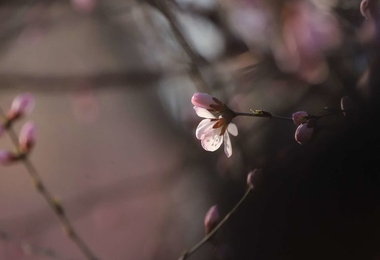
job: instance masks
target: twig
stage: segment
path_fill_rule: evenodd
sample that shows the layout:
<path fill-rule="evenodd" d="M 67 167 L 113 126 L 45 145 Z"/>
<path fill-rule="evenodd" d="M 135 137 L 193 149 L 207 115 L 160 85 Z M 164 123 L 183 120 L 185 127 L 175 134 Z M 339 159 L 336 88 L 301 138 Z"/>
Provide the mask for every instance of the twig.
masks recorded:
<path fill-rule="evenodd" d="M 194 253 L 195 252 L 202 246 L 212 238 L 215 234 L 225 223 L 231 216 L 241 205 L 248 196 L 253 189 L 253 188 L 249 186 L 247 190 L 243 196 L 233 208 L 223 219 L 214 229 L 201 240 L 196 244 L 192 247 L 184 252 L 178 260 L 184 260 Z"/>
<path fill-rule="evenodd" d="M 45 185 L 42 180 L 37 170 L 33 164 L 29 159 L 27 155 L 20 157 L 21 162 L 23 163 L 37 190 L 42 196 L 56 215 L 64 228 L 69 238 L 73 241 L 88 260 L 96 260 L 98 259 L 92 252 L 77 233 L 69 220 L 66 215 L 62 205 L 50 192 Z M 18 149 L 18 139 L 17 135 L 11 125 L 7 128 L 7 132 L 14 146 Z M 4 112 L 0 107 L 0 116 L 6 117 Z"/>
<path fill-rule="evenodd" d="M 290 121 L 293 121 L 292 118 L 288 117 L 281 116 L 273 114 L 269 112 L 262 110 L 252 110 L 251 109 L 252 113 L 234 112 L 235 114 L 235 116 L 243 116 L 260 117 L 273 118 Z"/>

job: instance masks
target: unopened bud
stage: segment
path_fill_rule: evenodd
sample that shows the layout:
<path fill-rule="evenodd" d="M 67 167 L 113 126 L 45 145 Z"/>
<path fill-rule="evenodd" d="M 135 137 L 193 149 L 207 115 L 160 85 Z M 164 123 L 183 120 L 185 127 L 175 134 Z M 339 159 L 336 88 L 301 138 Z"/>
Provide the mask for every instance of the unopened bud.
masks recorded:
<path fill-rule="evenodd" d="M 299 111 L 292 114 L 292 119 L 295 125 L 299 126 L 299 125 L 304 123 L 308 120 L 308 116 L 309 116 L 307 112 L 303 111 Z"/>
<path fill-rule="evenodd" d="M 210 233 L 218 224 L 220 220 L 219 211 L 217 205 L 215 205 L 211 207 L 206 214 L 204 222 L 205 227 L 205 231 L 206 235 Z"/>
<path fill-rule="evenodd" d="M 314 127 L 312 127 L 309 125 L 309 121 L 298 126 L 295 133 L 295 139 L 298 143 L 302 145 L 310 140 L 314 132 Z"/>
<path fill-rule="evenodd" d="M 353 105 L 352 102 L 348 96 L 344 96 L 343 98 L 342 96 L 340 103 L 341 109 L 343 113 L 343 115 L 347 116 L 347 114 L 349 114 L 352 109 Z"/>
<path fill-rule="evenodd" d="M 256 175 L 261 175 L 262 173 L 262 169 L 254 169 L 254 170 L 248 173 L 247 178 L 247 185 L 249 189 L 253 189 L 254 188 L 254 184 L 255 180 L 253 180 L 261 177 Z"/>
<path fill-rule="evenodd" d="M 30 93 L 25 93 L 17 96 L 13 101 L 7 115 L 7 119 L 10 120 L 14 120 L 23 116 L 31 112 L 34 107 L 35 103 L 34 98 Z"/>
<path fill-rule="evenodd" d="M 20 131 L 19 140 L 19 146 L 21 151 L 25 153 L 28 153 L 34 145 L 36 140 L 36 128 L 34 123 L 30 121 L 26 123 L 25 123 L 21 129 Z"/>
<path fill-rule="evenodd" d="M 0 150 L 0 164 L 5 165 L 6 165 L 16 160 L 17 158 L 17 156 L 13 153 L 9 151 L 5 150 Z"/>

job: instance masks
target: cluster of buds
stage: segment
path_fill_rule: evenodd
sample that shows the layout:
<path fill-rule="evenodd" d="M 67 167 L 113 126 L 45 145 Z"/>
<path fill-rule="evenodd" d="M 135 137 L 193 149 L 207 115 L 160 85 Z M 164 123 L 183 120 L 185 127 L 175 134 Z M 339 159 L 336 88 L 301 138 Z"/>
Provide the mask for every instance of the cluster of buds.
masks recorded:
<path fill-rule="evenodd" d="M 29 121 L 23 125 L 20 131 L 18 138 L 18 142 L 16 151 L 0 150 L 0 164 L 7 165 L 11 163 L 19 160 L 23 158 L 28 155 L 34 146 L 36 138 L 36 128 L 33 122 Z M 13 124 L 18 120 L 25 117 L 27 115 L 32 111 L 35 103 L 32 95 L 28 93 L 24 93 L 16 97 L 12 102 L 10 107 L 5 116 L 0 124 L 0 137 L 5 131 L 10 131 Z"/>

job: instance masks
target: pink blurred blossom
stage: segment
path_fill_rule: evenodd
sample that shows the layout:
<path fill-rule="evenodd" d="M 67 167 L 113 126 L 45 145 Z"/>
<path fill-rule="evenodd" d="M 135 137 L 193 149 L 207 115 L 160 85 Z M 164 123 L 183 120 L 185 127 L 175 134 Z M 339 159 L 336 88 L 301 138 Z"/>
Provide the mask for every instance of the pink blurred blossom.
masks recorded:
<path fill-rule="evenodd" d="M 97 1 L 95 0 L 71 0 L 71 3 L 74 9 L 78 11 L 89 13 L 93 11 L 95 8 L 97 4 Z"/>
<path fill-rule="evenodd" d="M 301 78 L 311 83 L 318 83 L 326 79 L 328 75 L 328 66 L 325 59 L 326 51 L 338 47 L 342 40 L 342 34 L 339 27 L 338 20 L 330 13 L 320 10 L 309 2 L 305 1 L 292 1 L 285 4 L 282 11 L 282 42 L 273 41 L 273 52 L 279 67 L 283 71 L 296 74 Z"/>
<path fill-rule="evenodd" d="M 0 164 L 5 165 L 9 164 L 10 162 L 15 161 L 13 160 L 17 157 L 11 152 L 6 150 L 0 150 Z"/>
<path fill-rule="evenodd" d="M 12 101 L 11 106 L 7 114 L 7 118 L 10 120 L 13 120 L 21 117 L 28 114 L 33 110 L 35 103 L 35 101 L 33 95 L 29 93 L 24 93 L 19 95 Z"/>
<path fill-rule="evenodd" d="M 34 145 L 36 140 L 36 127 L 34 123 L 30 121 L 26 123 L 25 123 L 21 129 L 20 132 L 19 138 L 19 142 L 20 150 L 24 152 L 29 152 Z"/>
<path fill-rule="evenodd" d="M 211 207 L 206 214 L 204 221 L 205 231 L 206 234 L 208 234 L 217 226 L 220 221 L 220 217 L 219 212 L 217 205 L 215 205 Z"/>

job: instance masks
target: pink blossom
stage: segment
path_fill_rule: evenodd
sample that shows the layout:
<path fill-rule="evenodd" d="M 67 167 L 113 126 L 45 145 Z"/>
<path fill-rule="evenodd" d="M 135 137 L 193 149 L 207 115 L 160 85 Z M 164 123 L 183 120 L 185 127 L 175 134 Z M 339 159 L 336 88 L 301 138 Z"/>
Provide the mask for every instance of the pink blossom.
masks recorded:
<path fill-rule="evenodd" d="M 8 120 L 14 120 L 30 113 L 34 107 L 35 103 L 34 97 L 29 93 L 24 93 L 19 95 L 13 100 L 10 108 L 7 115 Z"/>
<path fill-rule="evenodd" d="M 222 102 L 216 98 L 206 93 L 202 93 L 196 92 L 192 97 L 191 101 L 194 106 L 206 109 L 212 112 L 222 112 L 224 108 L 224 106 L 223 102 Z"/>
<path fill-rule="evenodd" d="M 220 220 L 219 211 L 217 205 L 215 205 L 211 207 L 206 214 L 204 221 L 205 231 L 206 234 L 209 234 L 218 224 Z"/>
<path fill-rule="evenodd" d="M 292 119 L 295 125 L 299 126 L 301 124 L 306 122 L 308 118 L 308 116 L 309 116 L 307 112 L 303 111 L 299 111 L 292 114 Z"/>
<path fill-rule="evenodd" d="M 295 134 L 295 139 L 298 143 L 302 145 L 310 140 L 314 132 L 314 127 L 311 127 L 308 122 L 305 123 L 301 124 L 297 127 Z"/>
<path fill-rule="evenodd" d="M 231 123 L 231 119 L 220 116 L 217 118 L 210 112 L 206 109 L 200 107 L 194 106 L 194 108 L 198 116 L 205 118 L 199 124 L 196 130 L 196 136 L 198 140 L 201 140 L 201 144 L 204 149 L 212 152 L 217 150 L 221 145 L 224 140 L 224 150 L 228 158 L 232 155 L 232 148 L 229 133 L 235 136 L 239 135 L 238 134 L 238 130 L 235 124 Z"/>
<path fill-rule="evenodd" d="M 20 150 L 24 152 L 29 152 L 34 145 L 36 140 L 36 127 L 34 123 L 30 121 L 26 123 L 25 123 L 21 129 L 20 132 L 19 138 L 19 142 Z"/>
<path fill-rule="evenodd" d="M 0 164 L 4 165 L 8 164 L 14 160 L 15 159 L 15 155 L 11 152 L 6 150 L 0 150 Z"/>

